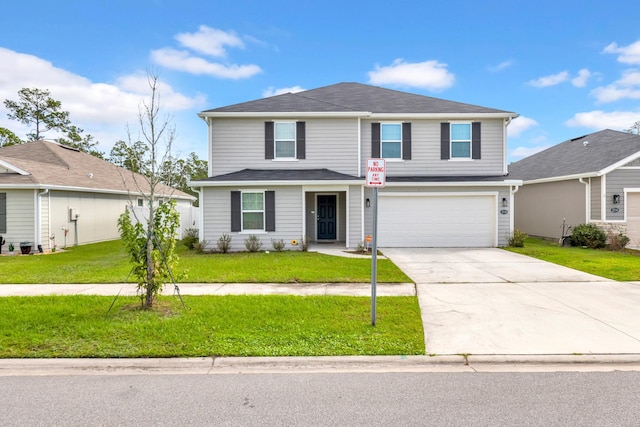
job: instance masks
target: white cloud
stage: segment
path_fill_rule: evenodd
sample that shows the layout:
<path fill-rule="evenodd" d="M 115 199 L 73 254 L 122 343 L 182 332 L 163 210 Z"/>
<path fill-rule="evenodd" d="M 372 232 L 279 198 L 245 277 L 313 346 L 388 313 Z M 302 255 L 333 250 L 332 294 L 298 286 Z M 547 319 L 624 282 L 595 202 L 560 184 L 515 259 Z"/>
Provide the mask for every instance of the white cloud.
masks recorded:
<path fill-rule="evenodd" d="M 605 112 L 600 110 L 593 110 L 595 111 L 576 113 L 572 118 L 565 122 L 566 125 L 570 127 L 584 127 L 597 130 L 606 129 L 621 130 L 628 129 L 632 124 L 640 119 L 640 112 L 624 111 Z"/>
<path fill-rule="evenodd" d="M 626 63 L 631 64 L 640 64 L 640 40 L 639 40 L 627 46 L 619 46 L 614 42 L 605 47 L 603 53 L 619 54 L 618 59 L 617 57 L 618 62 Z"/>
<path fill-rule="evenodd" d="M 228 32 L 202 25 L 200 25 L 198 32 L 192 33 L 179 33 L 174 37 L 181 45 L 194 51 L 200 53 L 216 57 L 225 57 L 226 53 L 225 46 L 239 48 L 243 48 L 244 44 L 240 38 L 233 32 Z"/>
<path fill-rule="evenodd" d="M 369 78 L 369 83 L 379 85 L 396 85 L 422 88 L 434 91 L 438 91 L 446 89 L 452 86 L 455 81 L 455 76 L 447 70 L 447 64 L 441 63 L 435 60 L 426 61 L 417 63 L 408 63 L 401 59 L 396 59 L 391 65 L 382 67 L 376 65 L 375 70 L 368 72 Z"/>
<path fill-rule="evenodd" d="M 582 69 L 578 72 L 578 76 L 574 77 L 571 81 L 572 85 L 576 87 L 585 87 L 588 80 L 592 75 L 592 73 L 587 69 Z"/>
<path fill-rule="evenodd" d="M 271 86 L 262 92 L 263 97 L 267 97 L 284 94 L 289 93 L 295 93 L 300 92 L 306 90 L 299 86 L 295 86 L 282 88 L 275 88 Z"/>
<path fill-rule="evenodd" d="M 552 145 L 543 145 L 531 147 L 518 147 L 510 151 L 510 155 L 509 158 L 514 161 L 523 158 L 530 156 L 546 149 Z"/>
<path fill-rule="evenodd" d="M 555 74 L 538 78 L 530 81 L 526 83 L 535 87 L 542 88 L 547 87 L 554 86 L 567 81 L 569 77 L 569 73 L 566 71 L 562 71 L 562 72 Z"/>
<path fill-rule="evenodd" d="M 61 102 L 63 110 L 69 111 L 72 123 L 88 132 L 104 145 L 110 145 L 126 136 L 124 130 L 127 123 L 136 125 L 140 102 L 149 95 L 149 87 L 144 73 L 128 76 L 124 76 L 111 83 L 99 82 L 92 82 L 88 79 L 57 67 L 50 62 L 32 55 L 19 53 L 0 47 L 0 99 L 18 99 L 18 91 L 25 87 L 49 90 L 51 97 Z M 169 113 L 203 106 L 205 102 L 204 96 L 200 95 L 192 98 L 176 92 L 166 83 L 160 82 L 160 93 L 163 110 Z M 17 122 L 9 120 L 4 113 L 0 115 L 0 126 L 9 128 L 23 138 L 29 130 Z M 52 133 L 47 133 L 48 138 L 58 137 Z"/>
<path fill-rule="evenodd" d="M 231 79 L 242 79 L 251 77 L 261 72 L 261 68 L 256 65 L 237 65 L 235 64 L 227 65 L 211 62 L 199 57 L 193 56 L 188 51 L 181 51 L 170 48 L 163 48 L 151 51 L 151 58 L 157 64 L 167 68 L 186 72 L 197 75 L 207 75 L 220 78 Z"/>
<path fill-rule="evenodd" d="M 526 130 L 530 128 L 538 125 L 538 122 L 533 119 L 523 116 L 519 116 L 511 122 L 507 128 L 508 137 L 516 137 Z"/>
<path fill-rule="evenodd" d="M 489 66 L 488 69 L 491 72 L 499 72 L 514 65 L 514 63 L 512 60 L 508 60 L 500 63 L 494 66 Z"/>
<path fill-rule="evenodd" d="M 626 70 L 620 79 L 606 86 L 596 88 L 590 93 L 600 102 L 605 103 L 617 101 L 623 99 L 640 99 L 640 71 L 636 70 Z"/>

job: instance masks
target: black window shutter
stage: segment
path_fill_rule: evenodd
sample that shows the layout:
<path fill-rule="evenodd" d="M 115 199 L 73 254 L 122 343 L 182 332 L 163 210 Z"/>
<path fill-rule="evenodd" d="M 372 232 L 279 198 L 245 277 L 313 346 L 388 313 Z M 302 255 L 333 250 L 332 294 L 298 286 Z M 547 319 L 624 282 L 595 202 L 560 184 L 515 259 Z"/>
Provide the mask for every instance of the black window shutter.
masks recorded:
<path fill-rule="evenodd" d="M 380 158 L 381 148 L 381 134 L 380 123 L 372 123 L 371 134 L 371 158 Z"/>
<path fill-rule="evenodd" d="M 265 191 L 265 231 L 275 231 L 275 191 Z"/>
<path fill-rule="evenodd" d="M 268 121 L 265 124 L 265 159 L 274 159 L 274 122 Z"/>
<path fill-rule="evenodd" d="M 241 231 L 241 223 L 242 225 L 241 217 L 242 213 L 241 208 L 241 191 L 231 191 L 231 232 L 237 232 Z"/>
<path fill-rule="evenodd" d="M 411 160 L 411 123 L 402 123 L 402 156 L 403 160 Z"/>
<path fill-rule="evenodd" d="M 296 123 L 296 159 L 306 159 L 306 136 L 305 132 L 306 128 L 306 125 L 304 121 L 300 121 Z"/>
<path fill-rule="evenodd" d="M 6 193 L 0 193 L 0 233 L 6 233 L 6 216 L 7 218 L 6 211 Z"/>
<path fill-rule="evenodd" d="M 472 122 L 472 159 L 481 159 L 481 122 Z"/>
<path fill-rule="evenodd" d="M 441 160 L 450 159 L 450 124 L 447 122 L 441 122 Z"/>

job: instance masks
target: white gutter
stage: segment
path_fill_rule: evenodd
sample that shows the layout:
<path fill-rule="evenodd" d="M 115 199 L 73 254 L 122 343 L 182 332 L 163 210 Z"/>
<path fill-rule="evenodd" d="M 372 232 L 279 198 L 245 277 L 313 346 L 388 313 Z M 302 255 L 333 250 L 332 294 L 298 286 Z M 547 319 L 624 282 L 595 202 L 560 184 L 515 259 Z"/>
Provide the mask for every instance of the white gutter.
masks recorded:
<path fill-rule="evenodd" d="M 546 183 L 560 181 L 579 179 L 594 177 L 600 176 L 599 172 L 589 172 L 587 173 L 569 175 L 556 177 L 552 177 L 539 179 L 528 180 L 524 180 L 524 185 L 533 184 Z"/>
<path fill-rule="evenodd" d="M 523 185 L 523 180 L 505 180 L 503 181 L 458 181 L 454 182 L 450 181 L 430 182 L 391 182 L 387 181 L 385 187 L 436 187 L 440 186 L 455 187 L 472 187 L 495 186 L 518 186 Z"/>
<path fill-rule="evenodd" d="M 357 179 L 355 180 L 326 180 L 304 181 L 291 181 L 283 180 L 261 181 L 257 181 L 253 180 L 249 181 L 190 181 L 186 184 L 193 188 L 194 186 L 203 187 L 212 187 L 245 186 L 251 186 L 255 187 L 256 185 L 263 186 L 314 186 L 329 185 L 333 186 L 340 185 L 365 185 L 365 179 Z"/>
<path fill-rule="evenodd" d="M 640 158 L 640 151 L 636 153 L 623 159 L 611 165 L 604 169 L 599 172 L 599 175 L 605 175 L 627 164 Z"/>
<path fill-rule="evenodd" d="M 498 119 L 515 118 L 519 115 L 511 112 L 471 113 L 375 113 L 364 111 L 357 111 L 313 112 L 255 112 L 202 112 L 197 115 L 202 118 L 264 118 L 266 114 L 271 117 L 281 118 L 330 117 L 356 117 L 376 119 L 445 119 L 450 120 L 467 119 Z"/>
<path fill-rule="evenodd" d="M 589 223 L 590 221 L 590 179 L 589 177 L 589 182 L 582 181 L 586 178 L 579 178 L 580 183 L 585 185 L 585 223 Z"/>
<path fill-rule="evenodd" d="M 56 185 L 49 185 L 45 186 L 41 184 L 33 185 L 35 184 L 0 184 L 0 189 L 4 188 L 11 189 L 33 189 L 37 190 L 40 189 L 81 192 L 88 192 L 104 194 L 130 195 L 141 196 L 148 196 L 149 193 L 134 192 L 121 190 L 114 190 L 85 187 L 62 186 Z M 190 196 L 179 196 L 173 193 L 156 193 L 157 196 L 194 201 L 196 197 Z"/>

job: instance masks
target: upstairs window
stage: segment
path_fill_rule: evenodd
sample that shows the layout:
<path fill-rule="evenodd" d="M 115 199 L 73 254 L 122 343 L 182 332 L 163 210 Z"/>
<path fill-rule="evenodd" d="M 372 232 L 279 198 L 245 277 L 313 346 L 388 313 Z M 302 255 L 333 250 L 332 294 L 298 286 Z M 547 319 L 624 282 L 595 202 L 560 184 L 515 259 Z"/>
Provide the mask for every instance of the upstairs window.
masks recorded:
<path fill-rule="evenodd" d="M 451 123 L 451 159 L 459 158 L 466 159 L 471 159 L 471 144 L 472 140 L 471 129 L 471 123 Z"/>
<path fill-rule="evenodd" d="M 296 122 L 277 122 L 275 125 L 275 149 L 275 159 L 281 158 L 296 159 Z"/>
<path fill-rule="evenodd" d="M 287 160 L 305 159 L 306 153 L 306 125 L 304 121 L 292 122 L 279 122 L 267 121 L 265 124 L 265 159 L 276 160 L 274 159 Z"/>
<path fill-rule="evenodd" d="M 381 157 L 385 159 L 402 159 L 402 125 L 399 123 L 381 123 Z"/>
<path fill-rule="evenodd" d="M 481 159 L 481 122 L 459 123 L 441 122 L 441 160 L 458 159 Z"/>

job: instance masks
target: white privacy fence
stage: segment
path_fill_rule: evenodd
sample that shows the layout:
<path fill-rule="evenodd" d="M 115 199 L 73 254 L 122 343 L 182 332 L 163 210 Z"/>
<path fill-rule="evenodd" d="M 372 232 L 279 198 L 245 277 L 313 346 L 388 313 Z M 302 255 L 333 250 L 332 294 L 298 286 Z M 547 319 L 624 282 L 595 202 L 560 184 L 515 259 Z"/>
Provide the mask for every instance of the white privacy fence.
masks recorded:
<path fill-rule="evenodd" d="M 192 206 L 177 206 L 176 209 L 180 215 L 180 226 L 178 232 L 178 238 L 182 239 L 185 233 L 185 229 L 194 228 L 199 228 L 199 208 Z M 149 207 L 130 207 L 128 208 L 132 213 L 131 217 L 133 221 L 141 222 L 142 221 L 146 222 L 149 216 Z"/>

